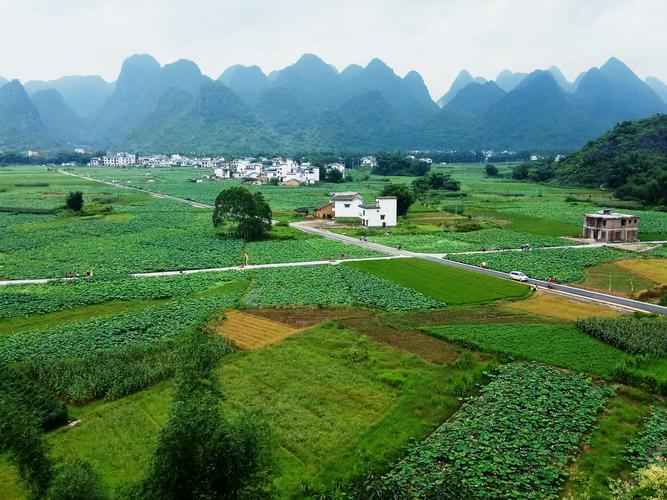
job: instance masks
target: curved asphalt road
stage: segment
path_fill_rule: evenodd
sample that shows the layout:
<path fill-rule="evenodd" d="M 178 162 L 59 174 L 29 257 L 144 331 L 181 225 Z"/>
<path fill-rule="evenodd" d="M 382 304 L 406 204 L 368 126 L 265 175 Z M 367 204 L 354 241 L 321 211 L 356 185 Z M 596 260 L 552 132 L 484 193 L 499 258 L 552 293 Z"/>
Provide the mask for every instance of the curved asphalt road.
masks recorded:
<path fill-rule="evenodd" d="M 509 279 L 507 273 L 492 270 L 444 259 L 436 254 L 427 254 L 411 252 L 369 242 L 363 242 L 355 238 L 331 232 L 327 230 L 314 227 L 302 221 L 289 224 L 295 228 L 331 239 L 372 249 L 392 255 L 399 256 L 421 258 L 442 265 L 449 266 L 500 278 Z M 667 307 L 647 303 L 606 294 L 568 286 L 558 284 L 550 286 L 553 290 L 574 296 L 582 300 L 601 302 L 650 313 L 655 313 L 667 316 Z M 548 282 L 529 278 L 528 284 L 549 288 Z"/>

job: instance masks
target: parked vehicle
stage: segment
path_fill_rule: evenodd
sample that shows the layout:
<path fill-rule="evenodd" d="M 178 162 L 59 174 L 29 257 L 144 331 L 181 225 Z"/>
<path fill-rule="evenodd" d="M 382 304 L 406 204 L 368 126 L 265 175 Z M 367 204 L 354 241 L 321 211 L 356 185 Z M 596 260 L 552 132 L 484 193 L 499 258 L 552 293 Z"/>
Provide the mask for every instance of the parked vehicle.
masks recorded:
<path fill-rule="evenodd" d="M 527 282 L 528 280 L 528 276 L 521 272 L 517 271 L 513 271 L 509 273 L 509 279 L 514 280 L 522 282 Z"/>

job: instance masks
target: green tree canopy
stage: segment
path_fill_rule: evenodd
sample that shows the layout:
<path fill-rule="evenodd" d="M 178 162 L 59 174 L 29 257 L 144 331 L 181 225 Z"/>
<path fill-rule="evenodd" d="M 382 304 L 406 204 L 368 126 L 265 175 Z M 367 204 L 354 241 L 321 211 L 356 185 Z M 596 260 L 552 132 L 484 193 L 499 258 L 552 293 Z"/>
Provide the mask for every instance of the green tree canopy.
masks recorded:
<path fill-rule="evenodd" d="M 76 191 L 74 192 L 69 192 L 66 198 L 66 207 L 71 210 L 78 212 L 82 210 L 84 202 L 83 197 L 83 193 L 80 191 Z"/>
<path fill-rule="evenodd" d="M 261 193 L 251 193 L 248 189 L 239 186 L 229 188 L 221 192 L 216 198 L 213 216 L 213 225 L 225 236 L 242 238 L 246 240 L 259 240 L 271 229 L 272 211 Z"/>
<path fill-rule="evenodd" d="M 485 168 L 486 174 L 490 177 L 494 177 L 498 176 L 499 172 L 499 169 L 493 164 L 487 164 Z"/>
<path fill-rule="evenodd" d="M 328 168 L 325 172 L 323 181 L 334 183 L 340 183 L 345 181 L 343 173 L 339 170 L 334 168 Z"/>
<path fill-rule="evenodd" d="M 202 332 L 192 332 L 184 338 L 177 354 L 176 387 L 174 400 L 168 414 L 167 424 L 161 431 L 145 478 L 133 496 L 146 499 L 175 500 L 190 499 L 237 498 L 261 498 L 270 467 L 270 454 L 265 437 L 265 428 L 254 415 L 243 414 L 235 418 L 228 418 L 222 408 L 222 395 L 219 385 L 219 372 L 215 369 L 220 358 L 219 339 Z"/>
<path fill-rule="evenodd" d="M 443 173 L 437 173 L 431 172 L 424 176 L 416 179 L 412 182 L 412 189 L 417 196 L 420 196 L 430 190 L 460 191 L 460 183 L 452 178 L 450 175 Z"/>
<path fill-rule="evenodd" d="M 405 215 L 410 207 L 415 201 L 415 196 L 411 189 L 405 185 L 401 184 L 387 184 L 380 193 L 380 196 L 395 196 L 397 199 L 397 215 Z"/>
<path fill-rule="evenodd" d="M 429 172 L 431 167 L 429 163 L 408 157 L 400 152 L 395 153 L 381 153 L 376 156 L 377 166 L 373 169 L 372 173 L 378 175 L 418 176 L 424 175 Z"/>

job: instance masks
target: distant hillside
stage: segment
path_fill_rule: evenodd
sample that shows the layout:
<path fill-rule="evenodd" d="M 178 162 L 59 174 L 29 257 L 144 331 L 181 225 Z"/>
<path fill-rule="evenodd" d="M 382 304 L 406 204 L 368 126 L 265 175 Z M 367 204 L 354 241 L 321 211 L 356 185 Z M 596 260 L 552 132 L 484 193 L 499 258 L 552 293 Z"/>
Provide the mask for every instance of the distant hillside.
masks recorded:
<path fill-rule="evenodd" d="M 471 83 L 475 83 L 482 84 L 486 82 L 486 79 L 482 77 L 473 77 L 467 70 L 463 69 L 459 73 L 448 90 L 437 102 L 440 107 L 444 107 L 464 88 Z"/>
<path fill-rule="evenodd" d="M 570 155 L 563 161 L 556 164 L 555 169 L 556 178 L 565 184 L 592 187 L 603 185 L 615 191 L 619 197 L 639 200 L 650 205 L 667 205 L 667 115 L 662 114 L 646 119 L 618 124 L 614 129 L 595 140 L 589 142 L 580 150 Z"/>
<path fill-rule="evenodd" d="M 30 81 L 25 84 L 26 91 L 31 95 L 43 90 L 53 89 L 59 92 L 67 105 L 73 109 L 79 116 L 83 117 L 88 115 L 99 108 L 114 90 L 114 84 L 107 82 L 97 75 L 93 76 L 69 76 L 50 81 Z"/>
<path fill-rule="evenodd" d="M 654 77 L 649 76 L 645 79 L 645 83 L 667 104 L 667 85 L 660 80 Z"/>
<path fill-rule="evenodd" d="M 32 97 L 32 100 L 44 125 L 49 129 L 50 133 L 64 143 L 75 144 L 79 144 L 85 140 L 85 129 L 83 120 L 65 101 L 62 95 L 56 90 L 52 88 L 36 92 Z"/>
<path fill-rule="evenodd" d="M 47 128 L 41 119 L 38 111 L 25 90 L 18 80 L 14 80 L 0 87 L 0 149 L 36 149 L 42 147 L 59 147 L 61 143 Z"/>
<path fill-rule="evenodd" d="M 162 65 L 150 55 L 140 54 L 127 58 L 114 85 L 96 76 L 71 76 L 48 82 L 30 81 L 26 87 L 31 97 L 9 92 L 0 107 L 7 148 L 19 148 L 28 143 L 36 150 L 78 144 L 88 149 L 135 150 L 140 153 L 165 152 L 243 153 L 297 151 L 324 151 L 433 150 L 566 151 L 576 149 L 619 122 L 649 117 L 657 113 L 667 113 L 667 104 L 657 95 L 662 91 L 657 79 L 640 80 L 623 62 L 611 57 L 604 65 L 586 71 L 570 83 L 556 66 L 526 74 L 503 71 L 493 83 L 461 71 L 448 92 L 435 104 L 421 75 L 411 70 L 402 77 L 380 59 L 372 59 L 366 66 L 350 65 L 341 72 L 314 54 L 305 54 L 293 64 L 267 75 L 257 66 L 234 65 L 223 72 L 215 82 L 203 74 L 195 62 L 184 60 Z"/>

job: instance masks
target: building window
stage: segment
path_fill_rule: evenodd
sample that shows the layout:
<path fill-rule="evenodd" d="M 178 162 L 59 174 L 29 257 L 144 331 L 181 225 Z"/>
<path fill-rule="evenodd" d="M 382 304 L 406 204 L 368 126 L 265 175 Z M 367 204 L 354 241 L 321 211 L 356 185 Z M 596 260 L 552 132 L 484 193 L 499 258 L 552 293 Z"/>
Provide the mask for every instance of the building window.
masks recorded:
<path fill-rule="evenodd" d="M 349 204 L 344 204 L 345 209 L 346 208 L 350 208 L 351 205 L 348 203 Z"/>
<path fill-rule="evenodd" d="M 385 215 L 383 214 L 381 215 L 380 216 L 380 220 L 385 220 Z"/>
<path fill-rule="evenodd" d="M 626 224 L 626 219 L 621 219 L 621 226 L 625 226 Z"/>
<path fill-rule="evenodd" d="M 362 212 L 362 216 L 363 214 L 365 217 L 366 214 L 364 209 Z"/>

